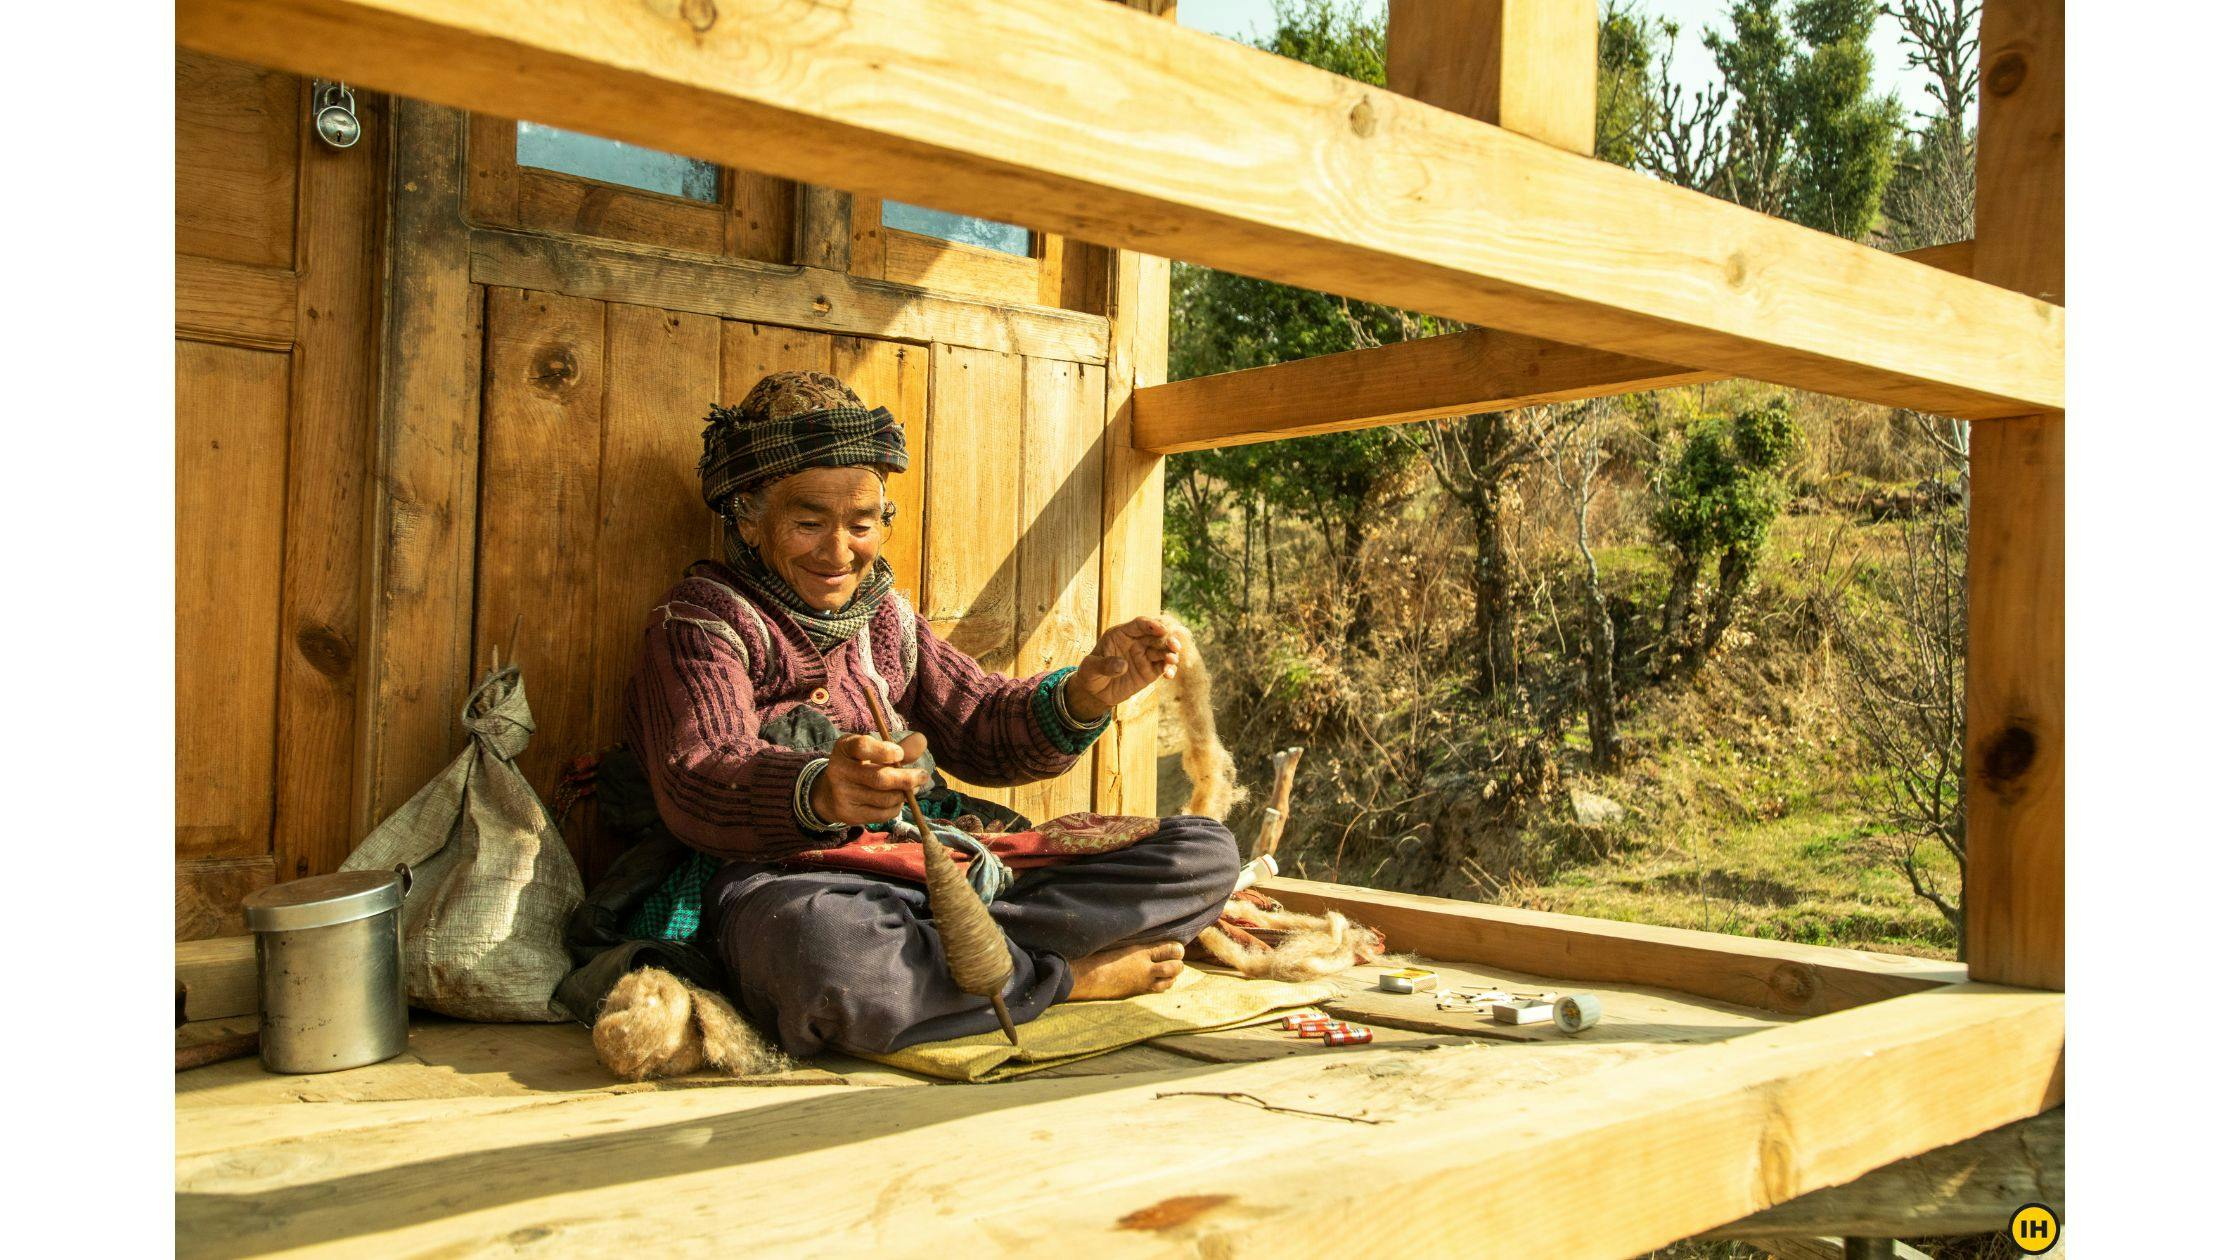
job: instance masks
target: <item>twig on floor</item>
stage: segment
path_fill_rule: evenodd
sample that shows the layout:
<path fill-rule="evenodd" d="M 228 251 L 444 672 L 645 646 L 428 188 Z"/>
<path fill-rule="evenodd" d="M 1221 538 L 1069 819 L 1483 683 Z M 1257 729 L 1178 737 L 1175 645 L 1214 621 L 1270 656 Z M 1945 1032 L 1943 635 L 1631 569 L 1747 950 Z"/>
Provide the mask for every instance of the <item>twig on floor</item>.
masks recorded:
<path fill-rule="evenodd" d="M 1278 1112 L 1364 1124 L 1388 1124 L 1388 1119 L 1301 1109 L 1270 1103 L 1251 1093 L 1235 1091 L 1170 1091 L 1154 1094 L 1155 1099 L 1185 1096 L 1203 1096 L 1247 1102 L 1272 1112 Z"/>

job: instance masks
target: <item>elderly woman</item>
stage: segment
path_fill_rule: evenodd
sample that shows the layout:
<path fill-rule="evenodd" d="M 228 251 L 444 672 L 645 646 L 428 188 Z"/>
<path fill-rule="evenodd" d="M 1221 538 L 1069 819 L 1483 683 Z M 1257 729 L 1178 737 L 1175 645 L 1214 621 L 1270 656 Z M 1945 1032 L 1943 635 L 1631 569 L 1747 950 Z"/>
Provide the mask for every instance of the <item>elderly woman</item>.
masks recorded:
<path fill-rule="evenodd" d="M 629 740 L 645 770 L 663 824 L 697 854 L 651 899 L 661 915 L 698 927 L 700 945 L 722 963 L 748 1017 L 796 1056 L 828 1047 L 875 1053 L 997 1027 L 990 1005 L 954 985 L 929 920 L 920 845 L 888 835 L 908 796 L 971 837 L 972 876 L 1010 940 L 1015 973 L 1005 1004 L 1022 1024 L 1060 1001 L 1130 996 L 1171 986 L 1186 942 L 1217 919 L 1239 869 L 1235 839 L 1214 819 L 1185 815 L 1160 820 L 1075 814 L 1034 827 L 1018 814 L 948 789 L 929 761 L 978 783 L 1019 784 L 1064 773 L 1101 733 L 1114 706 L 1175 669 L 1179 645 L 1148 616 L 1108 628 L 1079 666 L 1015 680 L 990 673 L 944 642 L 896 591 L 880 550 L 895 511 L 884 478 L 908 465 L 901 427 L 828 374 L 787 370 L 763 378 L 740 405 L 711 414 L 700 468 L 705 502 L 726 520 L 727 563 L 698 563 L 652 614 L 627 700 Z M 896 741 L 879 738 L 874 701 Z"/>

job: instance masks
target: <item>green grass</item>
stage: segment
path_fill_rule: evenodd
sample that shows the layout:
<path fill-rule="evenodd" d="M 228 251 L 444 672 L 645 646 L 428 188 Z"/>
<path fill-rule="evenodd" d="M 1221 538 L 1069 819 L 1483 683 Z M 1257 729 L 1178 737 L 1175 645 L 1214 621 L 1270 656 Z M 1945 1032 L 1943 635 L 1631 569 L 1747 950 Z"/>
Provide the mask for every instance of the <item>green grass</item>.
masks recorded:
<path fill-rule="evenodd" d="M 1934 907 L 1914 894 L 1896 860 L 1903 843 L 1878 822 L 1864 789 L 1826 665 L 1787 645 L 1762 641 L 1731 651 L 1685 693 L 1660 698 L 1622 720 L 1635 757 L 1621 774 L 1603 780 L 1572 770 L 1565 783 L 1615 798 L 1630 811 L 1614 843 L 1597 846 L 1609 855 L 1566 867 L 1531 888 L 1509 890 L 1511 898 L 1538 909 L 1768 938 L 1941 957 L 1955 956 L 1956 934 Z M 1770 542 L 1760 598 L 1796 597 L 1818 578 L 1811 540 L 1824 535 L 1832 519 L 1817 514 L 1781 519 Z M 1646 602 L 1662 598 L 1663 561 L 1652 548 L 1610 547 L 1597 554 L 1610 587 Z M 1931 843 L 1918 853 L 1938 887 L 1957 888 L 1957 864 Z M 1566 748 L 1585 750 L 1584 726 L 1566 733 Z"/>

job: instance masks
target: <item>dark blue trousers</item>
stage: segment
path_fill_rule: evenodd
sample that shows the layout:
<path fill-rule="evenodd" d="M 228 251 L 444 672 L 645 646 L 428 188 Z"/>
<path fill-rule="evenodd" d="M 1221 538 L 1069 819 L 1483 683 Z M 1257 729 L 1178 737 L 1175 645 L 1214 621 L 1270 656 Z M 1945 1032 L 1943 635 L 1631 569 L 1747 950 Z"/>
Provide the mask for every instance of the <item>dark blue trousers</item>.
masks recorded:
<path fill-rule="evenodd" d="M 808 1056 L 828 1048 L 875 1053 L 999 1028 L 988 1001 L 960 990 L 949 975 L 922 885 L 846 871 L 809 871 L 744 861 L 723 865 L 706 890 L 715 917 L 710 951 L 725 965 L 747 1017 L 791 1055 Z M 989 909 L 1009 938 L 1015 972 L 1005 1002 L 1015 1022 L 1024 1023 L 1067 997 L 1073 981 L 1066 962 L 1119 946 L 1190 940 L 1217 919 L 1239 873 L 1240 851 L 1228 828 L 1203 816 L 1177 814 L 1132 847 L 1022 872 Z"/>

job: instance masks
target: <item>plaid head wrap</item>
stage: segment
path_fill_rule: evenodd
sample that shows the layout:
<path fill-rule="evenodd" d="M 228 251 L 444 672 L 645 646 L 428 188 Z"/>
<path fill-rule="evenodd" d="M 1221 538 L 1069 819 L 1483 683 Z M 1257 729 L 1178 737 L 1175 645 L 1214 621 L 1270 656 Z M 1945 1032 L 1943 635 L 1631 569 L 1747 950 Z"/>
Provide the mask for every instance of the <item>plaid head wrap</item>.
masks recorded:
<path fill-rule="evenodd" d="M 884 407 L 866 408 L 859 397 L 838 379 L 820 372 L 786 371 L 769 374 L 736 407 L 712 406 L 703 435 L 703 454 L 698 466 L 706 504 L 724 515 L 733 496 L 809 467 L 879 466 L 899 473 L 909 464 L 902 426 Z"/>
<path fill-rule="evenodd" d="M 827 373 L 791 370 L 767 374 L 736 407 L 712 407 L 703 436 L 704 450 L 699 466 L 705 503 L 727 518 L 737 495 L 808 468 L 873 466 L 900 473 L 909 466 L 903 429 L 885 407 L 869 408 L 843 383 Z M 883 556 L 876 560 L 846 607 L 831 611 L 813 608 L 741 538 L 736 528 L 724 529 L 727 562 L 748 585 L 781 607 L 823 652 L 855 637 L 868 623 L 892 587 L 893 573 Z"/>

